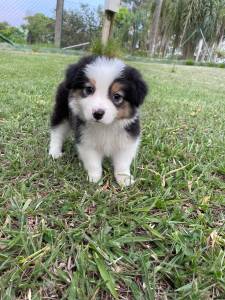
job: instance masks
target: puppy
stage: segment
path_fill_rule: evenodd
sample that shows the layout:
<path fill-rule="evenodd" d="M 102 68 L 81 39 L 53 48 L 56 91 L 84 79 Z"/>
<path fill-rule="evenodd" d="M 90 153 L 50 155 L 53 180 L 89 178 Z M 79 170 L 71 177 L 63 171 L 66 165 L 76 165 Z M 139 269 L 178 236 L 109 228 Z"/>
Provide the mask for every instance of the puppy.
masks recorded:
<path fill-rule="evenodd" d="M 140 140 L 140 127 L 138 111 L 139 106 L 142 104 L 147 93 L 147 85 L 143 80 L 140 73 L 135 69 L 126 65 L 119 59 L 102 56 L 89 56 L 81 59 L 78 63 L 70 65 L 67 70 L 64 81 L 58 86 L 53 113 L 51 119 L 51 133 L 49 154 L 55 159 L 62 156 L 62 147 L 66 136 L 70 129 L 74 131 L 77 150 L 80 158 L 88 174 L 89 181 L 96 183 L 101 179 L 102 173 L 102 161 L 104 157 L 111 157 L 114 168 L 114 173 L 117 183 L 123 186 L 128 186 L 135 181 L 130 173 L 130 166 L 137 151 Z"/>

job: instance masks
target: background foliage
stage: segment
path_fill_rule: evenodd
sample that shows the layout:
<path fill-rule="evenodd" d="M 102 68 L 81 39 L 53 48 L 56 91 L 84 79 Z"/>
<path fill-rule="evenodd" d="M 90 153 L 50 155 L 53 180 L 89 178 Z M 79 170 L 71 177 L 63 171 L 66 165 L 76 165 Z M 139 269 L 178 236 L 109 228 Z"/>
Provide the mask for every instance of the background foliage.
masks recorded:
<path fill-rule="evenodd" d="M 145 56 L 173 57 L 194 59 L 197 55 L 197 60 L 211 60 L 215 57 L 224 58 L 223 48 L 225 31 L 225 0 L 124 0 L 119 11 L 116 15 L 114 25 L 113 38 L 120 41 L 117 47 L 122 47 L 123 51 L 133 54 Z M 88 5 L 81 5 L 79 10 L 65 10 L 63 20 L 62 45 L 63 47 L 81 43 L 94 41 L 100 37 L 103 20 L 103 9 L 99 7 L 96 11 Z M 18 43 L 22 43 L 26 41 L 31 44 L 38 43 L 52 44 L 54 37 L 54 26 L 55 20 L 40 13 L 34 15 L 26 17 L 24 21 L 24 25 L 19 29 L 11 26 L 4 22 L 0 24 L 0 32 L 14 41 Z M 201 51 L 199 57 L 197 54 L 199 48 Z"/>

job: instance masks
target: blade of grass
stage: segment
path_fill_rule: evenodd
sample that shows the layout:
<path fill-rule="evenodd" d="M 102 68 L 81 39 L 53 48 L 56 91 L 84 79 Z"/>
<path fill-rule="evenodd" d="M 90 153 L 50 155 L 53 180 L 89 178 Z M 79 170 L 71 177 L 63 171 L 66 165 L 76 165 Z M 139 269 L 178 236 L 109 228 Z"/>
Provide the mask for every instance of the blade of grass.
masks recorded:
<path fill-rule="evenodd" d="M 115 281 L 112 275 L 108 270 L 102 258 L 101 258 L 95 251 L 93 255 L 96 264 L 101 276 L 110 292 L 115 299 L 118 299 L 118 295 L 115 284 Z"/>

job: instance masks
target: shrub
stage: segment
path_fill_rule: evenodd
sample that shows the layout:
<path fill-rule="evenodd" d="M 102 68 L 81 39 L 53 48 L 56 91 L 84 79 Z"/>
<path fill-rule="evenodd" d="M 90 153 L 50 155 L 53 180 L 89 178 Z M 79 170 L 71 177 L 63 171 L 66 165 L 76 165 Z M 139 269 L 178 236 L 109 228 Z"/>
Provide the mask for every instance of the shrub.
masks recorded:
<path fill-rule="evenodd" d="M 39 52 L 40 51 L 40 47 L 37 43 L 37 45 L 33 45 L 32 47 L 32 51 L 35 52 Z"/>
<path fill-rule="evenodd" d="M 104 45 L 103 45 L 100 39 L 96 39 L 91 43 L 90 52 L 94 54 L 100 55 L 104 55 L 110 57 L 120 57 L 122 54 L 120 42 L 117 40 L 110 39 L 105 47 Z"/>
<path fill-rule="evenodd" d="M 133 50 L 133 55 L 138 56 L 144 57 L 148 57 L 148 51 L 144 50 L 135 50 L 134 52 Z"/>
<path fill-rule="evenodd" d="M 189 66 L 194 65 L 195 65 L 195 62 L 193 60 L 189 59 L 190 60 L 186 60 L 185 63 L 187 65 L 191 65 Z"/>
<path fill-rule="evenodd" d="M 225 68 L 225 63 L 220 63 L 219 66 L 219 68 Z"/>
<path fill-rule="evenodd" d="M 205 65 L 209 67 L 217 67 L 218 65 L 218 64 L 211 62 L 207 62 Z"/>

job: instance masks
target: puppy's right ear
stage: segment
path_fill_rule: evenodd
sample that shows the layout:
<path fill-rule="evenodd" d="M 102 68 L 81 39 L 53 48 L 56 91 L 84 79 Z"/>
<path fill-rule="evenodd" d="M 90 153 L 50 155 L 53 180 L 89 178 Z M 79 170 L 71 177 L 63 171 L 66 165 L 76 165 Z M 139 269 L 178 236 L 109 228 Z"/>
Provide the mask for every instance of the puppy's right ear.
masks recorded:
<path fill-rule="evenodd" d="M 66 71 L 65 80 L 65 85 L 67 89 L 72 89 L 75 85 L 76 84 L 79 71 L 80 68 L 79 68 L 78 64 L 73 64 L 69 65 L 69 66 Z"/>
<path fill-rule="evenodd" d="M 85 67 L 96 59 L 96 55 L 91 55 L 89 56 L 84 57 L 81 59 L 76 64 L 72 64 L 67 68 L 66 73 L 65 84 L 67 89 L 78 88 L 80 87 L 85 80 L 86 79 L 85 74 Z"/>

